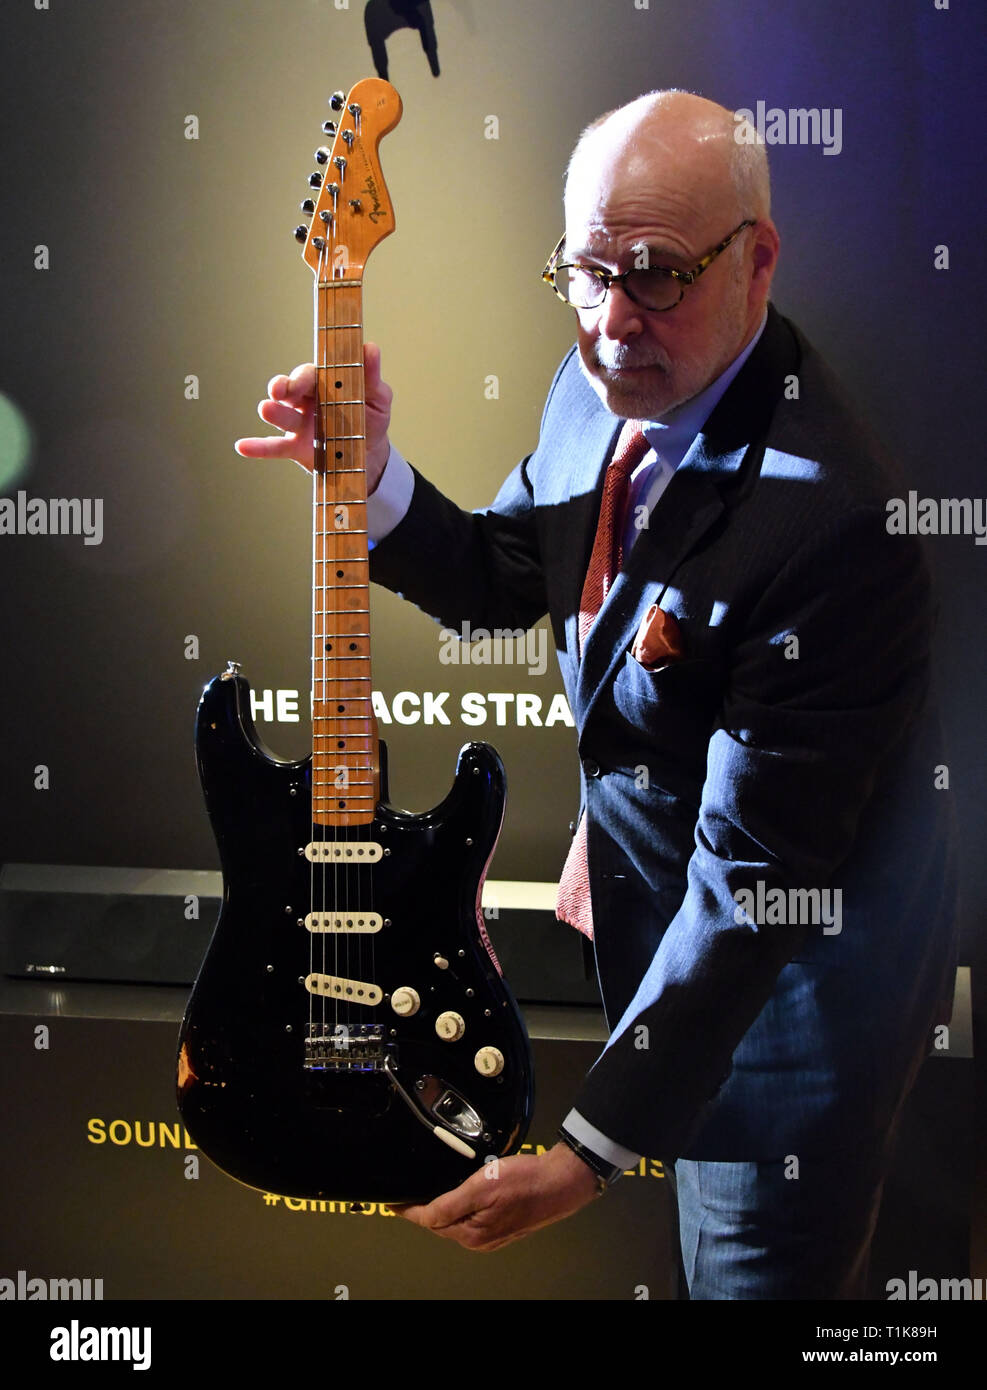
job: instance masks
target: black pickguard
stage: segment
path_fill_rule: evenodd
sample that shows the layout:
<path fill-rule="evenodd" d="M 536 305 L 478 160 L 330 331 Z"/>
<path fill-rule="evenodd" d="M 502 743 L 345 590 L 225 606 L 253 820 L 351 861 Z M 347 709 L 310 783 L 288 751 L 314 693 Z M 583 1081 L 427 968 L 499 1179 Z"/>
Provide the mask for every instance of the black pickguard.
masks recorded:
<path fill-rule="evenodd" d="M 310 793 L 311 760 L 279 761 L 260 745 L 250 714 L 249 685 L 240 674 L 214 678 L 202 694 L 196 724 L 196 758 L 224 873 L 224 900 L 215 931 L 188 1005 L 179 1040 L 179 1108 L 192 1140 L 222 1169 L 251 1187 L 288 1196 L 391 1202 L 422 1202 L 456 1186 L 487 1159 L 517 1150 L 527 1131 L 533 1100 L 530 1048 L 518 1008 L 483 944 L 477 920 L 478 891 L 499 833 L 506 794 L 503 765 L 491 746 L 473 742 L 462 749 L 448 797 L 428 813 L 413 815 L 388 806 L 384 770 L 374 824 L 318 834 L 337 839 L 354 860 L 372 844 L 385 851 L 377 864 L 313 864 L 299 852 L 313 839 Z M 483 1119 L 472 1159 L 451 1150 L 418 1121 L 380 1064 L 380 1054 L 407 1093 L 437 1099 L 451 1089 Z M 377 1006 L 309 993 L 303 981 L 313 973 L 377 986 L 384 996 Z M 376 933 L 312 932 L 304 923 L 313 906 L 322 914 L 376 912 L 386 923 Z M 343 1037 L 347 1064 L 322 1067 L 307 1038 Z M 500 1075 L 481 1075 L 473 1059 L 483 1047 L 495 1047 L 505 1060 Z M 416 990 L 421 1006 L 410 1018 L 394 1012 L 390 997 L 401 988 Z M 459 1015 L 466 1027 L 458 1041 L 442 1041 L 435 1020 L 445 1012 Z M 363 1028 L 384 1030 L 375 1061 L 361 1058 Z"/>

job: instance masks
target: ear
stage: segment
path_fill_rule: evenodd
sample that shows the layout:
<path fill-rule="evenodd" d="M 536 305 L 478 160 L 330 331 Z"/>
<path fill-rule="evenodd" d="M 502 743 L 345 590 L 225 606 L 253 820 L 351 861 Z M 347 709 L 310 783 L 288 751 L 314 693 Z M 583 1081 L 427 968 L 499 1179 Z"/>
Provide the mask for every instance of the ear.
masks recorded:
<path fill-rule="evenodd" d="M 776 228 L 772 221 L 766 219 L 758 222 L 751 232 L 753 247 L 752 259 L 753 269 L 750 291 L 752 299 L 767 300 L 780 249 L 780 238 Z"/>

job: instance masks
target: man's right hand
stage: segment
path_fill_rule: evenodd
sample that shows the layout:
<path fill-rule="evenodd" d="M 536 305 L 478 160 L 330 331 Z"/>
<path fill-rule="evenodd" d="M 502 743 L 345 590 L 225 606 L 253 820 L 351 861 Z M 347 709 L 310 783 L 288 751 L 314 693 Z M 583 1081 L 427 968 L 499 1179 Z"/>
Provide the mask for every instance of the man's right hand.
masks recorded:
<path fill-rule="evenodd" d="M 290 374 L 273 377 L 268 385 L 268 398 L 258 404 L 258 413 L 264 422 L 283 431 L 279 436 L 249 437 L 237 440 L 234 447 L 244 457 L 293 459 L 309 472 L 313 466 L 315 367 L 311 362 L 295 368 Z M 380 376 L 380 350 L 374 343 L 364 344 L 366 423 L 366 455 L 368 496 L 376 489 L 389 457 L 390 446 L 387 434 L 393 393 Z"/>

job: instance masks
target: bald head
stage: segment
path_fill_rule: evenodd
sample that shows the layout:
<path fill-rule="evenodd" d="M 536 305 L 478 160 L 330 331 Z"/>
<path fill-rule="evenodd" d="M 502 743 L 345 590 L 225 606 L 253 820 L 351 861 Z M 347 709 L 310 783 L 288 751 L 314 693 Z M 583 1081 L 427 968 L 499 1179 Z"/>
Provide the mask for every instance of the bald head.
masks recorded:
<path fill-rule="evenodd" d="M 737 223 L 746 218 L 757 220 L 770 218 L 770 178 L 764 142 L 737 142 L 738 123 L 732 111 L 699 95 L 677 90 L 651 92 L 598 118 L 583 131 L 570 159 L 566 174 L 566 204 L 578 194 L 581 178 L 587 168 L 598 169 L 600 165 L 632 162 L 632 176 L 641 178 L 649 188 L 674 184 L 687 185 L 712 209 Z"/>
<path fill-rule="evenodd" d="M 599 305 L 577 310 L 577 335 L 584 372 L 609 410 L 625 418 L 658 420 L 714 382 L 752 338 L 763 318 L 780 243 L 771 219 L 768 168 L 763 146 L 736 139 L 740 126 L 731 111 L 707 99 L 680 90 L 649 93 L 599 119 L 584 132 L 570 160 L 565 189 L 565 264 L 609 272 L 621 283 L 606 290 Z M 651 309 L 638 297 L 645 282 L 626 279 L 637 271 L 667 277 L 681 293 L 666 309 Z"/>

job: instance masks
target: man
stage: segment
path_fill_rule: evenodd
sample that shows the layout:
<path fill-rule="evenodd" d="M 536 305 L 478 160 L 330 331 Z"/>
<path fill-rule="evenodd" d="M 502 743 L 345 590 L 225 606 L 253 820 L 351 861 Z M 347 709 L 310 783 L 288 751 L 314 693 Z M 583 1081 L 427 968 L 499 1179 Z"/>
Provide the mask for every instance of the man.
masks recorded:
<path fill-rule="evenodd" d="M 766 158 L 724 107 L 683 92 L 645 95 L 588 128 L 571 159 L 565 194 L 566 231 L 548 273 L 576 310 L 578 352 L 567 355 L 548 396 L 538 448 L 516 468 L 489 510 L 465 515 L 389 449 L 389 400 L 375 349 L 367 349 L 368 487 L 377 488 L 367 523 L 377 538 L 371 574 L 449 625 L 519 628 L 550 612 L 582 757 L 583 814 L 561 887 L 562 914 L 592 935 L 611 1037 L 547 1155 L 502 1161 L 496 1183 L 480 1174 L 407 1217 L 475 1249 L 492 1249 L 582 1207 L 642 1152 L 662 1157 L 677 1185 L 683 1255 L 692 1298 L 861 1297 L 894 1121 L 953 982 L 955 928 L 951 808 L 934 780 L 942 760 L 928 668 L 933 601 L 917 541 L 887 534 L 886 502 L 901 486 L 810 344 L 767 303 L 780 241 L 771 220 Z M 311 367 L 272 380 L 259 414 L 286 437 L 238 442 L 242 454 L 311 461 Z"/>

